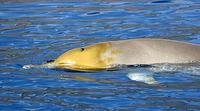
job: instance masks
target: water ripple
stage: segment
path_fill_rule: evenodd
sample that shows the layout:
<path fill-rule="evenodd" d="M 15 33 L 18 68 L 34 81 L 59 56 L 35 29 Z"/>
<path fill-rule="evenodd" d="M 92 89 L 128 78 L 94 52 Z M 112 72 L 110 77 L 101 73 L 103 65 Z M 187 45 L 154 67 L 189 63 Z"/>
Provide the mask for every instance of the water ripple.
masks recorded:
<path fill-rule="evenodd" d="M 67 1 L 63 0 L 59 1 L 55 0 L 51 1 L 47 0 L 1 0 L 0 7 L 0 86 L 0 104 L 1 110 L 200 110 L 200 97 L 199 74 L 195 75 L 178 72 L 158 72 L 154 77 L 162 82 L 157 85 L 150 85 L 139 82 L 129 80 L 125 75 L 134 69 L 126 68 L 115 71 L 103 71 L 91 73 L 72 72 L 60 70 L 38 69 L 25 70 L 20 67 L 26 64 L 40 64 L 46 61 L 54 59 L 61 54 L 70 49 L 96 43 L 105 41 L 126 39 L 133 38 L 165 38 L 196 43 L 200 43 L 199 37 L 200 33 L 200 19 L 199 12 L 200 3 L 196 0 L 145 0 L 129 1 L 131 0 L 117 1 L 110 0 L 106 1 L 98 0 L 93 1 L 89 0 L 82 1 L 74 0 Z M 189 71 L 198 73 L 197 69 L 192 69 Z M 137 68 L 133 70 L 146 70 Z"/>

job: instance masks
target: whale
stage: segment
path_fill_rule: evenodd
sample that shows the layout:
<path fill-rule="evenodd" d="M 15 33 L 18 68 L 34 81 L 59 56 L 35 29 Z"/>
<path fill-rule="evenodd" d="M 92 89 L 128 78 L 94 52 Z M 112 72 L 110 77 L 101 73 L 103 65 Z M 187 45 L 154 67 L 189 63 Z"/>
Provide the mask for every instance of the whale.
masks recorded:
<path fill-rule="evenodd" d="M 79 71 L 94 71 L 110 69 L 115 68 L 121 66 L 142 65 L 161 64 L 163 63 L 172 64 L 191 63 L 200 61 L 200 45 L 181 41 L 163 39 L 143 38 L 138 39 L 132 39 L 113 41 L 102 42 L 98 43 L 69 50 L 64 53 L 54 60 L 40 65 L 24 65 L 23 67 L 24 69 L 35 68 L 42 68 L 59 69 L 63 69 Z"/>

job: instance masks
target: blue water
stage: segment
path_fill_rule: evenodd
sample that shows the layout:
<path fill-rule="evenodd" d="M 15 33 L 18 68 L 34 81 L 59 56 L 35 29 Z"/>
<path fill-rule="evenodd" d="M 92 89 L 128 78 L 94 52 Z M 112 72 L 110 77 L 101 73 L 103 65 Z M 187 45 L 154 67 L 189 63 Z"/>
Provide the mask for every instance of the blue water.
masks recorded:
<path fill-rule="evenodd" d="M 161 83 L 157 85 L 152 85 L 130 80 L 126 75 L 134 68 L 125 68 L 114 71 L 102 71 L 90 73 L 84 72 L 72 72 L 59 70 L 43 69 L 32 69 L 26 70 L 21 67 L 26 64 L 40 64 L 46 61 L 54 59 L 59 55 L 70 49 L 95 43 L 104 41 L 128 39 L 133 38 L 163 38 L 189 42 L 196 43 L 200 43 L 200 4 L 199 0 L 131 0 L 116 1 L 110 0 L 106 1 L 100 0 L 88 0 L 82 1 L 74 0 L 65 1 L 53 0 L 54 2 L 46 0 L 2 0 L 0 3 L 0 110 L 5 111 L 34 110 L 95 110 L 99 111 L 104 110 L 172 110 L 180 111 L 187 110 L 200 110 L 200 75 L 177 71 L 169 72 L 156 73 L 155 78 Z M 143 68 L 138 70 L 147 70 Z"/>

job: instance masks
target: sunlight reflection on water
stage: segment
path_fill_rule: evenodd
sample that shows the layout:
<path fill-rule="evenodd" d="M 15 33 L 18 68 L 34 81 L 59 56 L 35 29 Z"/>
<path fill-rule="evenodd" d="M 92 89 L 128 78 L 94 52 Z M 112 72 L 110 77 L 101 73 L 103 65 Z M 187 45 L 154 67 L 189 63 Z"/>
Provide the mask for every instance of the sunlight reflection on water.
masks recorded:
<path fill-rule="evenodd" d="M 154 77 L 163 83 L 155 86 L 129 80 L 125 75 L 134 69 L 130 68 L 126 68 L 115 71 L 103 71 L 91 73 L 71 72 L 58 70 L 40 69 L 35 69 L 25 70 L 21 68 L 24 64 L 40 64 L 45 61 L 54 59 L 59 55 L 68 50 L 73 48 L 104 41 L 146 37 L 151 38 L 164 38 L 190 42 L 195 43 L 200 43 L 199 37 L 200 33 L 200 22 L 199 9 L 200 5 L 198 1 L 192 0 L 147 0 L 131 1 L 127 0 L 123 1 L 100 1 L 102 0 L 79 2 L 81 1 L 58 1 L 50 2 L 47 0 L 38 1 L 30 0 L 26 1 L 22 0 L 13 0 L 11 1 L 3 0 L 0 4 L 0 87 L 0 110 L 156 110 L 200 110 L 200 85 L 200 77 L 197 75 L 192 75 L 179 72 L 167 73 L 159 73 Z M 144 70 L 143 68 L 133 70 Z"/>

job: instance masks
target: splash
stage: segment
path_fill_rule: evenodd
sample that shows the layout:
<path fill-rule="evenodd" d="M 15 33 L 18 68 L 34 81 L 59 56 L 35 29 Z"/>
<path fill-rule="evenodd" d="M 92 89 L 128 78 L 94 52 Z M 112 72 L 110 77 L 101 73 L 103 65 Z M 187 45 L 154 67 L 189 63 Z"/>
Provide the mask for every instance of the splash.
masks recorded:
<path fill-rule="evenodd" d="M 129 79 L 140 82 L 143 82 L 147 84 L 153 84 L 151 85 L 157 84 L 159 84 L 157 83 L 159 82 L 154 79 L 152 74 L 148 73 L 129 73 L 127 76 Z"/>
<path fill-rule="evenodd" d="M 190 63 L 180 64 L 158 64 L 152 65 L 154 66 L 150 68 L 150 70 L 156 73 L 159 72 L 179 72 L 195 75 L 200 75 L 200 63 L 198 62 L 194 63 Z"/>
<path fill-rule="evenodd" d="M 200 64 L 199 62 L 197 63 L 192 63 L 176 64 L 155 64 L 151 66 L 153 67 L 146 67 L 148 68 L 141 67 L 139 71 L 137 70 L 131 70 L 127 75 L 128 78 L 134 81 L 142 82 L 147 84 L 156 85 L 154 84 L 158 84 L 161 83 L 157 81 L 153 76 L 157 74 L 160 74 L 164 72 L 176 74 L 176 73 L 173 72 L 180 72 L 184 74 L 196 75 L 200 75 Z"/>

